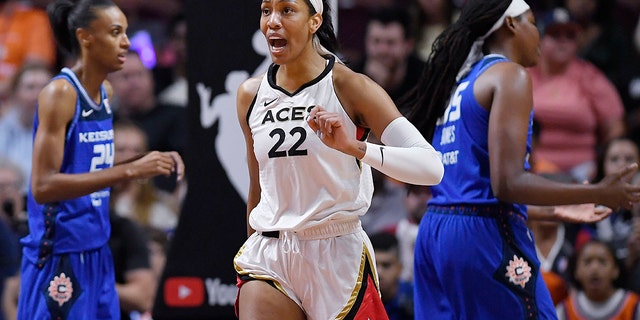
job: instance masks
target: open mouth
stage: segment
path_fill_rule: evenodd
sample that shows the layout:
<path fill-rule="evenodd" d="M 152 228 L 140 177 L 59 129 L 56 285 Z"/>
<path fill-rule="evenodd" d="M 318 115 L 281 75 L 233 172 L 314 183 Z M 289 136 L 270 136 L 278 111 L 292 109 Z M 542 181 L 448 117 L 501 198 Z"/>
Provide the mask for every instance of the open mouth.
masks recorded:
<path fill-rule="evenodd" d="M 287 44 L 287 40 L 283 39 L 270 39 L 269 42 L 269 44 L 272 50 L 279 50 L 283 49 L 286 45 Z"/>

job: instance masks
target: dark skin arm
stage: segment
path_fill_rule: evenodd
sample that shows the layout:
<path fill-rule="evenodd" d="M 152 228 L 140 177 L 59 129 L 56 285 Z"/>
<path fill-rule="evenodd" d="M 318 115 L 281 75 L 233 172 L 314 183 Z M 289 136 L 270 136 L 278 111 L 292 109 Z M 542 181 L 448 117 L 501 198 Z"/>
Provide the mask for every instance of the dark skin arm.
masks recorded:
<path fill-rule="evenodd" d="M 488 139 L 491 177 L 493 194 L 501 201 L 536 205 L 560 205 L 586 203 L 597 203 L 611 208 L 630 207 L 631 203 L 640 200 L 640 187 L 631 185 L 621 178 L 631 175 L 637 171 L 637 164 L 632 165 L 617 173 L 606 177 L 598 184 L 565 184 L 549 180 L 524 170 L 523 164 L 525 159 L 527 132 L 530 114 L 533 103 L 531 81 L 529 75 L 523 67 L 514 63 L 506 62 L 494 65 L 478 78 L 475 84 L 474 93 L 480 104 L 490 111 Z"/>
<path fill-rule="evenodd" d="M 354 123 L 365 128 L 370 128 L 375 137 L 381 137 L 383 130 L 395 119 L 401 116 L 395 105 L 384 89 L 368 77 L 354 72 L 341 64 L 336 64 L 334 68 L 334 85 L 336 89 L 336 93 L 345 109 Z M 311 111 L 308 123 L 313 131 L 320 130 L 324 135 L 323 142 L 330 147 L 360 159 L 364 156 L 367 144 L 352 137 L 348 136 L 339 119 L 333 113 L 327 112 L 320 106 Z M 354 92 L 359 92 L 367 94 L 354 94 Z M 315 116 L 317 121 L 313 121 Z"/>
<path fill-rule="evenodd" d="M 38 114 L 39 127 L 34 140 L 33 154 L 32 177 L 31 183 L 34 196 L 37 202 L 44 203 L 76 198 L 105 188 L 122 181 L 133 179 L 150 178 L 157 175 L 169 175 L 176 169 L 180 180 L 184 173 L 184 165 L 179 155 L 173 152 L 152 152 L 137 160 L 110 168 L 92 172 L 77 174 L 64 174 L 59 172 L 63 161 L 66 130 L 75 113 L 75 106 L 77 95 L 72 85 L 65 80 L 55 80 L 46 86 L 39 95 L 38 101 L 39 105 Z"/>
<path fill-rule="evenodd" d="M 239 87 L 237 97 L 237 110 L 238 120 L 242 129 L 246 144 L 246 151 L 250 182 L 247 204 L 247 210 L 246 214 L 247 220 L 247 237 L 256 232 L 249 224 L 249 216 L 252 210 L 256 207 L 260 200 L 261 188 L 260 186 L 258 162 L 253 149 L 253 140 L 251 132 L 246 120 L 251 103 L 256 95 L 260 84 L 260 78 L 251 78 L 246 81 Z"/>

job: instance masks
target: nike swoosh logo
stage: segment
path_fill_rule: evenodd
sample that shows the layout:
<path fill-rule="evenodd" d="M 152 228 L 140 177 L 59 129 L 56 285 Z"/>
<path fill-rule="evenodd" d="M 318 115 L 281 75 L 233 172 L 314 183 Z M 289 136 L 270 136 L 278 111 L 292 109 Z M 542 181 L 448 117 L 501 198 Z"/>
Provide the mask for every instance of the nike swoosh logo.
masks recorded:
<path fill-rule="evenodd" d="M 279 99 L 277 97 L 272 100 L 270 101 L 265 101 L 264 103 L 264 107 L 266 107 L 273 103 L 277 100 Z"/>
<path fill-rule="evenodd" d="M 385 165 L 384 164 L 384 153 L 383 151 L 384 149 L 381 145 L 380 149 L 381 157 L 381 166 Z"/>
<path fill-rule="evenodd" d="M 93 109 L 88 109 L 90 110 L 82 110 L 81 114 L 83 118 L 84 117 L 87 117 L 91 115 L 94 111 Z"/>

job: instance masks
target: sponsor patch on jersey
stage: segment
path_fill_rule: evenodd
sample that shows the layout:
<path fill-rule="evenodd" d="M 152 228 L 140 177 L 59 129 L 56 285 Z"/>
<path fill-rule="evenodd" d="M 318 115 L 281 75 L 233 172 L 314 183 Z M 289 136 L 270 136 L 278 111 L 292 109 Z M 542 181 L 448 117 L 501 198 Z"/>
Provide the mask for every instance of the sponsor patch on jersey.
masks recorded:
<path fill-rule="evenodd" d="M 532 274 L 531 269 L 527 261 L 514 255 L 513 258 L 506 267 L 507 271 L 505 275 L 512 284 L 518 285 L 524 288 L 526 284 L 530 279 Z"/>
<path fill-rule="evenodd" d="M 54 279 L 50 281 L 50 284 L 48 290 L 48 295 L 53 301 L 57 302 L 59 307 L 60 307 L 71 299 L 73 295 L 73 285 L 71 279 L 64 274 L 66 273 L 60 273 L 59 275 L 54 277 Z"/>

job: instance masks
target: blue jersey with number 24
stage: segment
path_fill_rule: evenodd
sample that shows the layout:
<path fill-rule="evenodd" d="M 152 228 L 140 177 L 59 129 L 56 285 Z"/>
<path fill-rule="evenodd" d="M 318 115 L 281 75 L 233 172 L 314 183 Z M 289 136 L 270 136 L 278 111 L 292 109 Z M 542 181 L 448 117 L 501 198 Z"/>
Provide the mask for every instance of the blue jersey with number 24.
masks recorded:
<path fill-rule="evenodd" d="M 37 204 L 30 188 L 27 203 L 30 234 L 21 240 L 25 247 L 24 252 L 30 260 L 35 261 L 44 254 L 59 254 L 69 252 L 81 252 L 101 247 L 107 243 L 110 235 L 109 208 L 110 189 L 107 188 L 73 199 L 50 203 Z M 104 86 L 101 87 L 101 98 L 98 104 L 89 96 L 72 70 L 65 68 L 53 80 L 64 79 L 70 82 L 76 90 L 77 95 L 75 115 L 67 128 L 63 160 L 59 172 L 67 174 L 80 174 L 105 169 L 113 166 L 114 153 L 113 142 L 113 115 Z M 34 124 L 34 137 L 38 127 L 38 115 L 36 114 Z"/>

